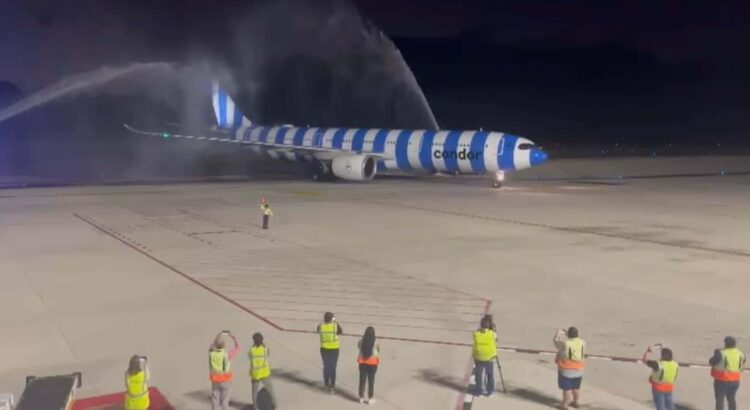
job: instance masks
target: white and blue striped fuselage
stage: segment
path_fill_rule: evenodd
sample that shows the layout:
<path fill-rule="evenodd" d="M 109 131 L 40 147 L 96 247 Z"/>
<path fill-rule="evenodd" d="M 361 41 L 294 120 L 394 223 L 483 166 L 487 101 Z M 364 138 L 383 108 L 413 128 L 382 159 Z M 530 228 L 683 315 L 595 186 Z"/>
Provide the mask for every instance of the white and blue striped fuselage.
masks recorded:
<path fill-rule="evenodd" d="M 238 142 L 259 143 L 251 146 L 257 153 L 265 153 L 273 158 L 297 161 L 330 160 L 342 154 L 373 154 L 385 158 L 378 161 L 378 172 L 397 171 L 411 173 L 425 172 L 432 173 L 439 172 L 469 174 L 480 174 L 493 172 L 521 170 L 545 162 L 547 154 L 536 148 L 530 140 L 506 133 L 478 131 L 438 131 L 385 129 L 329 128 L 278 126 L 273 127 L 249 125 L 229 130 L 230 138 Z M 293 148 L 305 148 L 322 149 L 309 154 L 293 152 Z"/>

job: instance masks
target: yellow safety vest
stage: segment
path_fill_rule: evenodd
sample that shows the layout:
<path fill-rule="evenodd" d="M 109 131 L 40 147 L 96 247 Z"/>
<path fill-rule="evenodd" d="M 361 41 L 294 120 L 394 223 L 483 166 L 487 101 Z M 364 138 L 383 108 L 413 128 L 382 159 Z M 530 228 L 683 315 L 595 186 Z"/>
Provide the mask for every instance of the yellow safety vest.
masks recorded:
<path fill-rule="evenodd" d="M 584 365 L 583 363 L 584 349 L 585 342 L 579 338 L 574 338 L 564 341 L 564 347 L 558 351 L 556 362 L 559 369 L 583 369 Z"/>
<path fill-rule="evenodd" d="M 126 390 L 124 406 L 126 410 L 146 410 L 150 405 L 150 401 L 148 387 L 146 377 L 144 371 L 140 371 L 134 375 L 126 374 Z"/>
<path fill-rule="evenodd" d="M 473 333 L 473 355 L 475 360 L 480 361 L 487 361 L 491 360 L 497 356 L 497 349 L 494 331 L 487 329 L 483 331 L 479 329 Z"/>
<path fill-rule="evenodd" d="M 251 347 L 248 353 L 250 360 L 251 367 L 250 374 L 252 380 L 261 380 L 270 376 L 271 372 L 270 366 L 268 362 L 267 348 L 262 345 L 260 346 L 255 346 Z"/>
<path fill-rule="evenodd" d="M 273 213 L 270 207 L 271 206 L 266 207 L 261 205 L 261 209 L 264 215 L 271 216 L 273 216 Z"/>
<path fill-rule="evenodd" d="M 649 379 L 654 390 L 660 392 L 672 392 L 678 373 L 679 365 L 676 361 L 672 360 L 670 361 L 658 361 L 658 370 L 653 371 Z"/>
<path fill-rule="evenodd" d="M 340 345 L 338 333 L 338 325 L 334 322 L 329 323 L 323 323 L 319 325 L 320 344 L 321 348 L 326 349 L 339 349 Z"/>
<path fill-rule="evenodd" d="M 743 352 L 736 348 L 725 348 L 721 350 L 722 360 L 712 367 L 711 374 L 716 380 L 727 382 L 739 382 L 741 379 L 742 370 L 744 365 L 745 359 Z"/>
<path fill-rule="evenodd" d="M 231 364 L 228 354 L 224 348 L 219 350 L 211 350 L 209 353 L 210 375 L 210 380 L 215 383 L 222 383 L 232 379 Z"/>

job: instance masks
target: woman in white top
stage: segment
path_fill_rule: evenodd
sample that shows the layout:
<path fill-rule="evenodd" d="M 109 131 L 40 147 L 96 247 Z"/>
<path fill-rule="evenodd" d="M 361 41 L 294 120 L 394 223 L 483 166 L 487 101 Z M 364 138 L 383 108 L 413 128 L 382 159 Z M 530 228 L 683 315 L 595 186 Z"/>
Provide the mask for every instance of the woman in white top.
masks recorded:
<path fill-rule="evenodd" d="M 368 385 L 368 404 L 375 404 L 374 391 L 375 374 L 377 370 L 380 360 L 379 352 L 381 347 L 376 343 L 375 330 L 371 326 L 366 329 L 362 338 L 358 343 L 359 353 L 357 361 L 359 364 L 359 399 L 360 403 L 365 403 L 364 392 L 366 381 Z"/>

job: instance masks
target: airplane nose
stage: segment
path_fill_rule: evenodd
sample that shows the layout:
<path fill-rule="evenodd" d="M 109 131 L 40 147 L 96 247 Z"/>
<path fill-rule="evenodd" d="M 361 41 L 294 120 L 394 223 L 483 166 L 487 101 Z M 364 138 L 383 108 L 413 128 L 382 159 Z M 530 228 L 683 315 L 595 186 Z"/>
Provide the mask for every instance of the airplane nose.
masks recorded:
<path fill-rule="evenodd" d="M 545 162 L 549 159 L 549 155 L 545 152 L 540 149 L 532 149 L 532 151 L 530 155 L 530 162 L 532 166 L 536 166 L 541 164 Z"/>

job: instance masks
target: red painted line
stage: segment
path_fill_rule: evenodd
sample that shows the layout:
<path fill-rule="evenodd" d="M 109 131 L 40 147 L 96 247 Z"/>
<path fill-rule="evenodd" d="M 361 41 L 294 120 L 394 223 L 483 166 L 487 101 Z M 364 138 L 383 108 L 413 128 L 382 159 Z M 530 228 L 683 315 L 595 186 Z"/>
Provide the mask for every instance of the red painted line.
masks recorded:
<path fill-rule="evenodd" d="M 461 328 L 463 329 L 442 327 L 423 326 L 411 324 L 393 324 L 368 321 L 367 322 L 351 321 L 347 320 L 346 324 L 357 325 L 374 326 L 380 328 L 392 327 L 393 328 L 420 329 L 447 332 L 459 332 L 465 334 L 472 331 L 472 329 Z M 316 324 L 320 323 L 320 319 L 312 319 L 308 318 L 304 319 L 284 317 L 274 316 L 266 316 L 266 318 L 280 321 L 299 322 L 310 322 Z"/>
<path fill-rule="evenodd" d="M 234 289 L 229 292 L 236 294 L 248 296 L 252 298 L 255 295 L 259 296 L 284 297 L 290 297 L 295 299 L 291 301 L 278 300 L 281 302 L 294 303 L 300 299 L 313 299 L 318 300 L 322 297 L 320 295 L 292 293 L 287 292 L 277 293 L 258 291 L 256 292 L 248 290 L 249 291 L 235 290 Z M 414 304 L 429 306 L 429 305 L 446 306 L 446 301 L 451 299 L 447 297 L 442 301 L 423 301 L 415 302 Z M 337 294 L 335 299 L 339 300 L 368 301 L 368 299 L 361 297 L 348 297 Z M 409 304 L 401 302 L 403 299 L 384 298 L 378 297 L 377 301 L 398 304 Z M 480 308 L 481 306 L 466 304 L 449 304 L 453 306 L 471 308 Z M 482 300 L 475 299 L 479 302 Z"/>
<path fill-rule="evenodd" d="M 278 330 L 283 330 L 282 328 L 260 315 L 218 292 L 176 268 L 157 258 L 124 240 L 98 225 L 94 222 L 87 219 L 73 212 L 74 216 L 129 247 L 155 262 L 170 270 L 198 286 L 257 318 L 272 327 Z"/>
<path fill-rule="evenodd" d="M 367 286 L 369 291 L 363 292 L 352 291 L 347 287 L 328 286 L 328 284 L 320 281 L 310 281 L 282 280 L 286 275 L 282 273 L 277 276 L 269 277 L 268 272 L 262 274 L 252 274 L 237 276 L 244 279 L 260 278 L 264 279 L 264 283 L 274 285 L 270 286 L 236 283 L 238 278 L 226 279 L 222 279 L 212 278 L 213 282 L 240 288 L 253 288 L 283 290 L 301 290 L 325 292 L 335 292 L 339 291 L 357 294 L 370 294 L 427 298 L 462 300 L 476 300 L 484 302 L 484 299 L 474 298 L 458 298 L 444 290 L 435 290 L 443 294 L 431 294 L 427 295 L 420 291 L 420 295 L 415 295 L 412 289 L 405 289 L 409 285 L 387 287 L 381 286 Z M 335 278 L 326 278 L 326 281 L 331 280 L 352 280 L 352 277 L 343 275 Z M 393 293 L 381 289 L 396 290 L 402 291 L 407 290 L 407 293 Z M 275 286 L 275 284 L 292 284 L 297 286 L 291 287 L 283 287 Z M 301 275 L 308 277 L 314 276 L 312 275 Z"/>
<path fill-rule="evenodd" d="M 269 299 L 249 298 L 244 298 L 241 296 L 237 296 L 236 299 L 240 301 L 271 303 L 278 303 L 299 305 L 320 306 L 321 302 L 302 302 L 298 301 L 290 302 Z M 400 307 L 397 310 L 406 311 L 404 310 L 420 312 L 442 313 L 451 314 L 455 313 L 458 314 L 475 314 L 477 313 L 456 312 L 448 310 L 428 309 L 423 309 Z M 325 306 L 330 307 L 357 307 L 381 309 L 389 309 L 387 308 L 383 308 L 379 305 L 353 304 L 326 303 Z M 406 304 L 400 304 L 400 306 L 404 306 Z"/>

